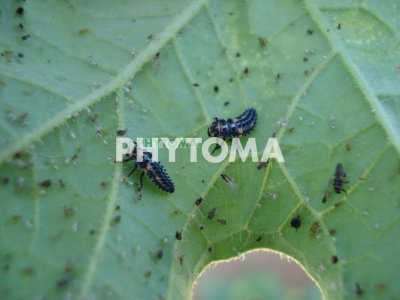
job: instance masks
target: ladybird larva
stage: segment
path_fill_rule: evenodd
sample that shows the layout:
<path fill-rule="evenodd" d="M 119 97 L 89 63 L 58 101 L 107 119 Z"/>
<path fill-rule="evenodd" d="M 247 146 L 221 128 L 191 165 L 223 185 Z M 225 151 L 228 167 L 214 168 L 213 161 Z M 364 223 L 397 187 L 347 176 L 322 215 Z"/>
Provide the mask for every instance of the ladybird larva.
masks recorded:
<path fill-rule="evenodd" d="M 256 124 L 257 118 L 257 114 L 255 108 L 250 108 L 245 110 L 242 114 L 237 117 L 233 119 L 227 119 L 227 120 L 215 118 L 211 125 L 208 129 L 208 136 L 210 137 L 231 138 L 244 136 L 248 134 L 252 131 Z"/>
<path fill-rule="evenodd" d="M 166 192 L 173 193 L 175 189 L 174 185 L 163 166 L 158 162 L 152 160 L 152 154 L 149 152 L 143 151 L 143 158 L 142 162 L 137 161 L 138 154 L 137 151 L 137 146 L 135 142 L 135 146 L 132 151 L 129 155 L 123 162 L 127 162 L 132 160 L 135 161 L 135 166 L 133 170 L 129 173 L 128 177 L 133 174 L 138 167 L 142 170 L 140 178 L 140 190 L 143 186 L 143 177 L 145 173 L 153 182 L 157 187 Z"/>
<path fill-rule="evenodd" d="M 346 180 L 345 182 L 346 174 L 342 164 L 340 163 L 338 163 L 335 170 L 334 177 L 332 184 L 336 193 L 340 194 L 342 191 L 346 193 L 345 189 L 343 188 L 343 184 L 348 182 Z"/>

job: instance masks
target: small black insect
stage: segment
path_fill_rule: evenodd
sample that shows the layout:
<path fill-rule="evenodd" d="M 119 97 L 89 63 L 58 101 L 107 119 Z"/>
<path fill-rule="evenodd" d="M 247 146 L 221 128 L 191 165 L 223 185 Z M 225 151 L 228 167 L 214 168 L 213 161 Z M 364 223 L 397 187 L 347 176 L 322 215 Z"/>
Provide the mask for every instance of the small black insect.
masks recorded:
<path fill-rule="evenodd" d="M 211 220 L 215 217 L 216 212 L 216 208 L 212 208 L 208 213 L 208 219 Z"/>
<path fill-rule="evenodd" d="M 219 219 L 216 221 L 222 225 L 226 225 L 227 223 L 228 222 L 224 219 Z"/>
<path fill-rule="evenodd" d="M 331 258 L 332 265 L 333 264 L 337 264 L 339 260 L 337 256 L 335 255 L 334 254 Z"/>
<path fill-rule="evenodd" d="M 180 266 L 184 265 L 183 264 L 184 259 L 183 255 L 179 256 L 178 258 Z"/>
<path fill-rule="evenodd" d="M 335 170 L 334 177 L 332 184 L 336 193 L 340 194 L 342 192 L 346 192 L 343 187 L 343 184 L 348 182 L 344 180 L 346 178 L 346 174 L 344 171 L 344 169 L 341 163 L 338 163 Z"/>
<path fill-rule="evenodd" d="M 257 118 L 257 114 L 255 108 L 250 108 L 245 110 L 241 115 L 233 119 L 228 119 L 226 120 L 215 118 L 211 125 L 208 129 L 208 137 L 230 138 L 239 137 L 244 136 L 250 133 L 256 124 Z M 220 147 L 217 144 L 212 153 Z"/>
<path fill-rule="evenodd" d="M 119 136 L 123 136 L 127 133 L 127 129 L 120 129 L 118 130 L 117 131 L 117 135 Z"/>
<path fill-rule="evenodd" d="M 258 170 L 262 170 L 260 169 L 266 168 L 269 163 L 269 158 L 268 160 L 264 162 L 265 161 L 260 162 L 257 166 L 256 169 Z"/>
<path fill-rule="evenodd" d="M 355 292 L 357 296 L 362 296 L 364 292 L 359 283 L 357 282 L 356 281 L 355 288 Z"/>
<path fill-rule="evenodd" d="M 196 202 L 194 202 L 196 206 L 200 206 L 202 204 L 203 200 L 202 196 L 201 198 L 200 196 L 199 198 L 194 201 Z"/>
<path fill-rule="evenodd" d="M 161 259 L 163 258 L 163 254 L 164 254 L 162 249 L 161 248 L 158 252 L 157 250 L 156 257 L 156 258 Z"/>
<path fill-rule="evenodd" d="M 326 203 L 330 195 L 330 192 L 329 191 L 325 191 L 324 194 L 324 195 L 321 201 L 322 203 Z"/>
<path fill-rule="evenodd" d="M 138 166 L 142 171 L 140 178 L 140 190 L 143 186 L 143 180 L 144 174 L 147 174 L 150 179 L 154 182 L 157 187 L 166 192 L 173 193 L 175 189 L 174 185 L 163 166 L 158 162 L 152 160 L 152 154 L 149 152 L 143 151 L 143 161 L 138 163 L 137 159 L 138 157 L 137 146 L 135 142 L 135 146 L 132 151 L 129 155 L 123 162 L 128 162 L 134 159 L 135 163 L 135 168 L 129 173 L 128 177 L 134 173 Z"/>
<path fill-rule="evenodd" d="M 301 224 L 301 219 L 300 215 L 298 215 L 294 216 L 291 220 L 291 227 L 295 228 L 296 229 L 300 228 Z"/>
<path fill-rule="evenodd" d="M 64 277 L 57 280 L 56 285 L 57 288 L 62 289 L 67 288 L 70 283 L 72 278 L 70 277 Z"/>
<path fill-rule="evenodd" d="M 182 231 L 176 231 L 176 232 L 175 236 L 177 240 L 182 240 Z"/>
<path fill-rule="evenodd" d="M 15 14 L 22 15 L 24 14 L 24 8 L 22 7 L 18 7 L 15 12 L 17 13 Z"/>

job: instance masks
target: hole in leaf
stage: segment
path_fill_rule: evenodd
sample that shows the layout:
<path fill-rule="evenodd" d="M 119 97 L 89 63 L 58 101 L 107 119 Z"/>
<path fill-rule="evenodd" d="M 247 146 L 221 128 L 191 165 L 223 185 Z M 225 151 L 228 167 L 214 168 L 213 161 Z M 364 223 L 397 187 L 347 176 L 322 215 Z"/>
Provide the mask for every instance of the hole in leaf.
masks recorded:
<path fill-rule="evenodd" d="M 304 299 L 317 300 L 322 299 L 321 293 L 316 285 L 302 268 L 302 267 L 289 257 L 270 251 L 258 250 L 249 252 L 239 257 L 229 260 L 211 264 L 204 269 L 193 285 L 193 300 L 218 299 L 230 299 L 233 294 L 235 299 L 248 299 L 250 294 L 252 299 L 276 299 L 276 297 L 283 299 L 291 298 L 296 295 L 295 299 Z"/>

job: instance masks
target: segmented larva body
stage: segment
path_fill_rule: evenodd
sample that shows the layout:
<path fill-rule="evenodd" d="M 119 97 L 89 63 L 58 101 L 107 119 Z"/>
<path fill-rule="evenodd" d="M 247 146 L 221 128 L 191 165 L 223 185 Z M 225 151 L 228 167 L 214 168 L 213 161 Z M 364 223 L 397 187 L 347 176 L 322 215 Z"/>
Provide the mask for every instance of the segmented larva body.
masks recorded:
<path fill-rule="evenodd" d="M 244 136 L 251 132 L 254 127 L 255 127 L 257 119 L 257 114 L 255 108 L 249 108 L 243 113 L 237 117 L 233 119 L 228 119 L 226 120 L 215 118 L 211 125 L 208 129 L 208 136 L 213 137 L 217 137 L 225 139 L 226 138 L 231 138 Z"/>
<path fill-rule="evenodd" d="M 346 180 L 345 182 L 346 174 L 342 164 L 340 163 L 338 163 L 335 170 L 334 177 L 332 184 L 336 193 L 346 192 L 343 187 L 343 184 L 348 182 Z"/>
<path fill-rule="evenodd" d="M 136 144 L 129 156 L 124 162 L 131 161 L 129 160 L 134 160 L 136 164 L 135 168 L 131 172 L 128 176 L 130 176 L 136 169 L 138 166 L 142 171 L 141 178 L 141 188 L 142 186 L 142 178 L 145 173 L 154 183 L 157 187 L 166 192 L 173 193 L 175 189 L 174 185 L 163 166 L 158 162 L 152 160 L 152 154 L 149 152 L 143 151 L 143 159 L 141 162 L 137 161 L 138 154 Z"/>

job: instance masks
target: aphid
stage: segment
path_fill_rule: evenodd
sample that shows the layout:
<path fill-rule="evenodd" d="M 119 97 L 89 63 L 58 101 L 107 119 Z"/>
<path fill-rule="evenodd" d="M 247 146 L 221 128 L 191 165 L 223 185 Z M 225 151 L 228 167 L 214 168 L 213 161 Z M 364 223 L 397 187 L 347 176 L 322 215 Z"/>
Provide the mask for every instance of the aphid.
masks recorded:
<path fill-rule="evenodd" d="M 218 86 L 214 86 L 214 88 L 213 88 L 215 93 L 218 93 L 219 89 L 219 87 Z"/>
<path fill-rule="evenodd" d="M 64 266 L 64 272 L 67 273 L 71 273 L 73 270 L 73 265 L 71 261 L 69 260 L 67 261 L 66 262 Z"/>
<path fill-rule="evenodd" d="M 208 219 L 211 220 L 215 217 L 216 208 L 215 207 L 211 209 L 208 213 Z"/>
<path fill-rule="evenodd" d="M 269 162 L 269 158 L 268 160 L 264 162 L 260 162 L 257 166 L 256 169 L 259 170 L 263 169 L 263 168 L 267 167 L 267 166 Z"/>
<path fill-rule="evenodd" d="M 69 217 L 73 215 L 74 214 L 74 210 L 73 208 L 68 206 L 64 206 L 63 211 L 64 216 L 68 218 Z"/>
<path fill-rule="evenodd" d="M 322 203 L 326 203 L 326 202 L 328 199 L 330 195 L 330 192 L 329 191 L 325 191 L 324 194 L 324 195 L 321 201 Z"/>
<path fill-rule="evenodd" d="M 69 284 L 71 280 L 71 277 L 64 277 L 60 279 L 56 282 L 56 287 L 61 289 L 66 288 Z"/>
<path fill-rule="evenodd" d="M 265 47 L 267 43 L 267 39 L 262 37 L 259 37 L 259 44 L 261 47 Z"/>
<path fill-rule="evenodd" d="M 123 162 L 128 162 L 131 160 L 135 160 L 135 166 L 133 170 L 129 173 L 128 177 L 133 174 L 135 170 L 139 167 L 142 171 L 140 178 L 140 191 L 143 186 L 143 177 L 146 173 L 150 179 L 154 182 L 157 187 L 166 192 L 173 193 L 175 189 L 174 185 L 163 166 L 158 162 L 152 160 L 152 154 L 149 152 L 143 151 L 143 162 L 136 161 L 138 157 L 137 146 L 135 142 L 135 146 L 132 151 L 129 155 L 127 159 L 123 160 Z"/>
<path fill-rule="evenodd" d="M 301 224 L 301 219 L 300 215 L 298 215 L 294 216 L 291 220 L 291 227 L 295 228 L 296 229 L 300 228 Z"/>
<path fill-rule="evenodd" d="M 262 240 L 262 236 L 259 236 L 256 240 L 256 242 L 260 242 Z"/>
<path fill-rule="evenodd" d="M 100 183 L 100 185 L 102 188 L 106 188 L 107 187 L 107 183 L 103 181 L 103 182 Z"/>
<path fill-rule="evenodd" d="M 21 152 L 17 152 L 14 154 L 14 158 L 19 159 L 21 159 L 23 157 L 23 153 Z"/>
<path fill-rule="evenodd" d="M 117 135 L 119 136 L 123 136 L 127 133 L 127 129 L 120 129 L 118 130 L 117 131 Z"/>
<path fill-rule="evenodd" d="M 180 255 L 178 258 L 180 266 L 184 265 L 183 264 L 183 258 L 184 260 L 183 255 Z"/>
<path fill-rule="evenodd" d="M 357 296 L 361 296 L 363 295 L 363 291 L 359 283 L 357 281 L 356 284 L 356 288 L 355 292 Z"/>
<path fill-rule="evenodd" d="M 23 15 L 24 11 L 24 8 L 22 7 L 18 7 L 16 10 L 16 14 L 21 15 Z"/>
<path fill-rule="evenodd" d="M 319 221 L 318 223 L 317 221 L 313 223 L 310 228 L 311 234 L 311 235 L 315 240 L 318 236 L 318 232 L 320 227 Z"/>
<path fill-rule="evenodd" d="M 226 225 L 227 223 L 225 219 L 219 219 L 216 221 L 222 225 Z"/>
<path fill-rule="evenodd" d="M 176 231 L 176 232 L 175 236 L 177 240 L 182 240 L 182 231 Z"/>
<path fill-rule="evenodd" d="M 151 276 L 152 274 L 152 271 L 148 271 L 146 273 L 145 271 L 145 276 L 148 280 Z"/>
<path fill-rule="evenodd" d="M 342 201 L 338 201 L 340 202 L 337 202 L 334 204 L 335 208 L 336 208 L 344 204 L 346 202 Z"/>
<path fill-rule="evenodd" d="M 331 262 L 334 264 L 337 264 L 339 260 L 337 256 L 335 255 L 334 254 L 331 258 Z"/>
<path fill-rule="evenodd" d="M 243 71 L 243 72 L 246 76 L 249 72 L 249 68 L 247 67 L 246 67 L 245 68 Z"/>
<path fill-rule="evenodd" d="M 153 62 L 157 67 L 160 66 L 160 52 L 158 52 L 153 56 L 152 60 Z"/>
<path fill-rule="evenodd" d="M 50 187 L 52 183 L 50 179 L 46 179 L 48 180 L 45 180 L 39 184 L 43 187 L 47 187 L 46 188 Z"/>
<path fill-rule="evenodd" d="M 194 202 L 196 206 L 198 206 L 202 204 L 203 200 L 202 196 L 201 198 L 200 196 L 199 198 L 194 201 L 196 202 Z"/>
<path fill-rule="evenodd" d="M 18 223 L 21 218 L 21 216 L 19 215 L 13 215 L 11 218 L 12 223 L 14 224 Z"/>
<path fill-rule="evenodd" d="M 162 259 L 163 255 L 163 250 L 162 249 L 158 251 L 157 250 L 156 256 L 158 259 Z"/>
<path fill-rule="evenodd" d="M 235 187 L 235 183 L 233 179 L 229 176 L 225 174 L 220 174 L 221 178 L 228 184 L 230 188 L 234 188 Z"/>
<path fill-rule="evenodd" d="M 113 224 L 117 224 L 120 223 L 122 217 L 120 216 L 122 215 L 118 215 L 114 217 L 112 221 Z"/>
<path fill-rule="evenodd" d="M 344 183 L 347 183 L 347 181 L 343 180 L 346 178 L 346 174 L 344 171 L 344 169 L 341 163 L 338 163 L 335 170 L 334 177 L 332 184 L 336 193 L 340 194 L 342 191 L 346 193 L 346 192 L 342 187 Z"/>
<path fill-rule="evenodd" d="M 58 181 L 61 188 L 64 188 L 65 187 L 65 183 L 64 183 L 63 179 L 59 179 Z"/>

